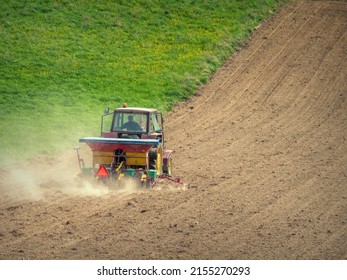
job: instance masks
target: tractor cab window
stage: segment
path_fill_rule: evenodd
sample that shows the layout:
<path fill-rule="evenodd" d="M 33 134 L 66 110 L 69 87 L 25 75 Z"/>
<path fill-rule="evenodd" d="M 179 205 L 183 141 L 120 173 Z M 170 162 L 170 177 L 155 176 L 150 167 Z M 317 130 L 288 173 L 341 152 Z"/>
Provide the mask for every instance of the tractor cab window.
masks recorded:
<path fill-rule="evenodd" d="M 112 131 L 117 132 L 122 132 L 126 131 L 131 132 L 142 133 L 146 132 L 147 124 L 147 115 L 143 113 L 117 112 L 116 111 L 114 118 L 113 124 Z"/>
<path fill-rule="evenodd" d="M 150 115 L 150 132 L 151 134 L 156 133 L 158 133 L 162 131 L 162 125 L 160 120 L 158 120 L 158 115 L 153 113 L 153 114 Z"/>

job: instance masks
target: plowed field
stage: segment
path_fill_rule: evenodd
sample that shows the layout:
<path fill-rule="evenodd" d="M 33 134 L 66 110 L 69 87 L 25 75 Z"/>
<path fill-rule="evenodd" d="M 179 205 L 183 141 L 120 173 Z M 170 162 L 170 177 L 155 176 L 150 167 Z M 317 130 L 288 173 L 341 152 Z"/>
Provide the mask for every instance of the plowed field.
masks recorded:
<path fill-rule="evenodd" d="M 149 191 L 110 192 L 90 186 L 76 187 L 72 176 L 78 169 L 74 151 L 67 151 L 65 155 L 54 157 L 44 157 L 1 170 L 0 227 L 0 259 L 7 259 L 347 259 L 347 1 L 296 1 L 282 9 L 273 17 L 259 26 L 245 46 L 233 55 L 203 88 L 187 102 L 180 104 L 166 118 L 166 145 L 174 150 L 174 174 L 190 185 L 187 189 L 173 183 L 161 183 L 161 189 Z"/>

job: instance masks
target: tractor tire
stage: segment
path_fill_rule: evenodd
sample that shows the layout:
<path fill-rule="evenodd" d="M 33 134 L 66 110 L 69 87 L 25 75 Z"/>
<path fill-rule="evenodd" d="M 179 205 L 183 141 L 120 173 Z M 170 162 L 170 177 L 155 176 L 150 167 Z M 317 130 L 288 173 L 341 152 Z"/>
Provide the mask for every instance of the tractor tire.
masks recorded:
<path fill-rule="evenodd" d="M 163 172 L 165 175 L 172 176 L 172 159 L 171 156 L 168 160 L 168 164 L 167 165 L 163 165 L 162 170 L 163 168 Z"/>

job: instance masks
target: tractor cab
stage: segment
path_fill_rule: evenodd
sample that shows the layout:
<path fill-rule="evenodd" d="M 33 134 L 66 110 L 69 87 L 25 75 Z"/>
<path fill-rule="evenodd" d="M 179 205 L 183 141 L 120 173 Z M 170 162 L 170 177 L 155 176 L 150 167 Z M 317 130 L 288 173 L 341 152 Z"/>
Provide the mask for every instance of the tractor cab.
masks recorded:
<path fill-rule="evenodd" d="M 110 114 L 107 109 L 102 118 L 102 126 L 101 137 L 110 138 L 120 138 L 143 139 L 157 139 L 163 142 L 163 119 L 162 114 L 155 109 L 141 108 L 126 108 L 117 108 Z M 112 117 L 112 120 L 106 121 L 107 117 Z"/>

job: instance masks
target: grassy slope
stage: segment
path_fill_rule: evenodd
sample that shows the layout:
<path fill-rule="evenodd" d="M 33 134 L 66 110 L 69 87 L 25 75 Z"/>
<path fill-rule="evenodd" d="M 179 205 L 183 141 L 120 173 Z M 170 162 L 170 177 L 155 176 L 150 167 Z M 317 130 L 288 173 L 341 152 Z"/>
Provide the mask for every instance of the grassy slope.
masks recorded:
<path fill-rule="evenodd" d="M 98 134 L 99 116 L 104 106 L 117 106 L 124 101 L 133 106 L 155 107 L 164 111 L 169 109 L 174 103 L 187 97 L 195 91 L 197 85 L 205 83 L 211 75 L 241 42 L 245 39 L 262 18 L 266 17 L 275 10 L 280 0 L 244 0 L 240 1 L 222 0 L 183 0 L 93 1 L 89 0 L 67 1 L 40 0 L 32 1 L 9 0 L 1 3 L 0 20 L 0 163 L 22 157 L 27 158 L 39 153 L 51 153 L 78 144 L 78 137 Z"/>

